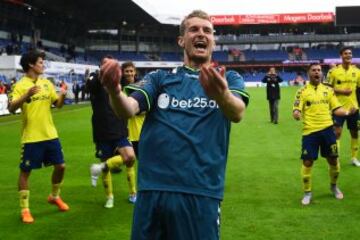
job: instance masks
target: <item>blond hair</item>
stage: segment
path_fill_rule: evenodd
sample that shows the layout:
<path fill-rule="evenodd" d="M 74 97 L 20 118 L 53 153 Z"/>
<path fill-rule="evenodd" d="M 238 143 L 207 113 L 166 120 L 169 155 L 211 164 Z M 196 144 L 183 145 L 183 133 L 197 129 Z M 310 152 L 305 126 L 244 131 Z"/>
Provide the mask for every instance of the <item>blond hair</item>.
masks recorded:
<path fill-rule="evenodd" d="M 188 19 L 196 17 L 199 18 L 206 20 L 209 20 L 207 21 L 211 22 L 210 16 L 205 12 L 201 10 L 195 10 L 193 11 L 183 19 L 180 25 L 179 32 L 180 32 L 180 36 L 182 36 L 184 35 L 186 26 L 185 27 L 186 22 Z"/>

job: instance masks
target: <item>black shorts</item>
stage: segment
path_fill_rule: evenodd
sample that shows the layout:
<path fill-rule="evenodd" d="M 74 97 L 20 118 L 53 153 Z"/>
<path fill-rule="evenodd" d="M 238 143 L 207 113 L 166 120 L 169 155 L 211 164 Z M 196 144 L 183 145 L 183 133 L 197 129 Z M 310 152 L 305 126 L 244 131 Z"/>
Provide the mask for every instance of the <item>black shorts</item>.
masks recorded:
<path fill-rule="evenodd" d="M 303 136 L 302 141 L 302 150 L 301 159 L 306 160 L 316 160 L 318 157 L 319 148 L 320 148 L 322 157 L 334 157 L 334 158 L 338 157 L 338 151 L 336 141 L 336 137 L 332 126 L 323 130 L 315 132 L 305 136 Z"/>

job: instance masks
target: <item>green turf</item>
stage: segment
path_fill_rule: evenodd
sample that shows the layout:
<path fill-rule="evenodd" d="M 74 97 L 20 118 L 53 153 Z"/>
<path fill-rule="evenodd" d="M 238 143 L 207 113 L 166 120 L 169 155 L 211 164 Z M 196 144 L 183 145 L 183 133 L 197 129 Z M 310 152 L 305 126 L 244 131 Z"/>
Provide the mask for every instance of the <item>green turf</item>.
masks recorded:
<path fill-rule="evenodd" d="M 264 88 L 248 88 L 252 101 L 241 124 L 233 125 L 226 180 L 225 198 L 222 204 L 221 235 L 224 240 L 251 239 L 257 240 L 266 239 L 330 239 L 357 239 L 360 233 L 357 226 L 360 221 L 359 213 L 360 207 L 359 169 L 349 165 L 349 133 L 344 131 L 341 148 L 341 156 L 342 170 L 339 184 L 346 198 L 342 201 L 335 200 L 329 192 L 327 167 L 324 159 L 319 159 L 313 170 L 313 204 L 307 207 L 301 207 L 300 202 L 302 195 L 300 177 L 300 158 L 301 122 L 294 121 L 291 116 L 292 101 L 296 88 L 283 88 L 280 106 L 280 118 L 279 125 L 274 125 L 269 122 L 268 106 Z M 124 173 L 114 175 L 115 208 L 111 210 L 103 209 L 104 195 L 101 184 L 96 188 L 90 187 L 88 166 L 95 161 L 90 122 L 91 110 L 87 104 L 80 106 L 67 106 L 60 110 L 54 110 L 54 117 L 63 147 L 67 166 L 67 170 L 62 194 L 64 199 L 70 204 L 71 210 L 65 213 L 59 212 L 45 201 L 50 189 L 51 168 L 34 171 L 30 179 L 31 196 L 30 201 L 32 213 L 37 221 L 31 225 L 25 225 L 20 222 L 19 215 L 17 184 L 20 142 L 20 116 L 0 117 L 0 161 L 1 165 L 0 184 L 0 239 L 129 239 L 133 206 L 127 202 L 127 185 Z"/>

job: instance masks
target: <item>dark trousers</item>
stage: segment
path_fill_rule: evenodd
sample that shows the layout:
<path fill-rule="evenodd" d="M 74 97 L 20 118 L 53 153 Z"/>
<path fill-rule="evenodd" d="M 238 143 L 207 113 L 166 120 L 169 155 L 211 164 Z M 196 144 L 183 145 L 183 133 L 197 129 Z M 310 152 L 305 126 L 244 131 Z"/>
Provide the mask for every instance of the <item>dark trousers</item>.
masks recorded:
<path fill-rule="evenodd" d="M 271 122 L 276 123 L 278 123 L 278 109 L 279 99 L 269 99 L 271 100 L 267 100 L 269 101 L 269 105 L 270 115 Z"/>

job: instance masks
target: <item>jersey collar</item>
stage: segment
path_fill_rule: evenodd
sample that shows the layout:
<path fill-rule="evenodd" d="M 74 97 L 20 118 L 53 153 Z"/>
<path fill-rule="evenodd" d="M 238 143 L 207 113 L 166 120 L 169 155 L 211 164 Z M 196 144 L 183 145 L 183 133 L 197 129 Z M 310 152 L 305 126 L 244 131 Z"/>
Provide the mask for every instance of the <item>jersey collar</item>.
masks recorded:
<path fill-rule="evenodd" d="M 34 79 L 29 77 L 25 75 L 25 77 L 24 75 L 25 80 L 29 81 L 33 83 L 35 83 L 40 79 L 38 78 L 39 79 Z"/>
<path fill-rule="evenodd" d="M 181 67 L 186 71 L 188 71 L 192 73 L 199 73 L 200 71 L 200 69 L 191 68 L 191 67 L 184 65 Z"/>

